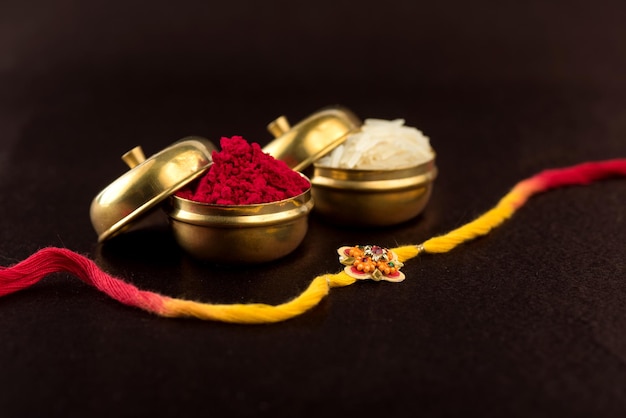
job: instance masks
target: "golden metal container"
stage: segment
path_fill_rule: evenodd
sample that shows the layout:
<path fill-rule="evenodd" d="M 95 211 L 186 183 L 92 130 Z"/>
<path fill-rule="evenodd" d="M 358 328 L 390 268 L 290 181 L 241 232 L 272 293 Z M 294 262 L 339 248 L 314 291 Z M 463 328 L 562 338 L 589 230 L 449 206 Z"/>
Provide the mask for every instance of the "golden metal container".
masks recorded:
<path fill-rule="evenodd" d="M 347 225 L 385 226 L 400 223 L 417 216 L 427 204 L 437 172 L 434 160 L 413 167 L 395 170 L 358 170 L 323 167 L 313 163 L 360 130 L 361 122 L 349 109 L 341 107 L 328 107 L 311 115 L 292 128 L 283 115 L 268 125 L 268 129 L 277 137 L 262 149 L 298 172 L 314 164 L 310 190 L 292 198 L 266 204 L 225 206 L 197 202 L 177 197 L 175 192 L 207 171 L 212 163 L 211 153 L 217 148 L 209 141 L 198 137 L 187 137 L 146 160 L 139 146 L 121 157 L 132 168 L 95 197 L 90 209 L 92 223 L 98 235 L 98 241 L 102 242 L 130 229 L 147 213 L 160 206 L 166 212 L 176 241 L 186 252 L 199 259 L 225 263 L 257 263 L 275 260 L 289 254 L 301 244 L 308 230 L 308 216 L 313 208 L 321 215 L 336 223 Z"/>
<path fill-rule="evenodd" d="M 391 170 L 366 170 L 335 168 L 326 167 L 315 164 L 312 179 L 312 195 L 315 202 L 315 211 L 331 222 L 344 225 L 385 226 L 401 223 L 415 217 L 421 213 L 429 200 L 437 173 L 434 158 L 427 162 L 413 167 Z"/>
<path fill-rule="evenodd" d="M 271 261 L 282 257 L 290 253 L 298 247 L 305 237 L 308 227 L 308 215 L 313 206 L 310 189 L 300 195 L 280 201 L 263 204 L 245 205 L 219 205 L 202 203 L 181 198 L 174 195 L 169 198 L 165 209 L 170 218 L 170 222 L 175 239 L 184 250 L 199 259 L 225 263 L 258 263 Z"/>
<path fill-rule="evenodd" d="M 303 170 L 313 164 L 312 185 L 311 193 L 315 204 L 314 211 L 334 223 L 349 225 L 383 226 L 401 223 L 415 217 L 422 212 L 430 197 L 434 180 L 437 174 L 434 158 L 428 162 L 407 168 L 392 170 L 368 170 L 333 168 L 321 166 L 315 162 L 341 144 L 351 135 L 360 131 L 362 124 L 361 120 L 347 108 L 339 106 L 331 106 L 312 114 L 291 128 L 283 115 L 268 125 L 268 129 L 276 138 L 262 149 L 276 158 L 284 161 L 295 170 Z"/>

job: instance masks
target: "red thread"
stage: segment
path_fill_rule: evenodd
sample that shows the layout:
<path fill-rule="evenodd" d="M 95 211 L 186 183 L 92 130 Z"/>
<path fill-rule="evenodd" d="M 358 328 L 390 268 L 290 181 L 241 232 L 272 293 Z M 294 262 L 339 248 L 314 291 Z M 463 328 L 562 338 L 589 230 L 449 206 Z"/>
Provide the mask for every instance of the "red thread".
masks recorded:
<path fill-rule="evenodd" d="M 528 180 L 536 179 L 541 182 L 543 186 L 542 190 L 546 190 L 571 185 L 585 185 L 597 180 L 612 176 L 626 176 L 626 159 L 615 159 L 611 160 L 588 162 L 564 168 L 544 170 Z"/>
<path fill-rule="evenodd" d="M 159 314 L 163 313 L 163 304 L 168 298 L 153 292 L 143 291 L 134 286 L 104 272 L 91 260 L 86 257 L 72 251 L 61 248 L 48 247 L 40 250 L 12 267 L 6 268 L 0 267 L 0 297 L 26 288 L 35 284 L 49 274 L 60 272 L 67 272 L 79 278 L 84 282 L 94 287 L 120 302 L 127 305 L 138 307 L 151 312 Z"/>
<path fill-rule="evenodd" d="M 229 205 L 241 205 L 267 203 L 290 198 L 298 195 L 310 188 L 310 183 L 298 173 L 288 167 L 285 162 L 278 160 L 263 152 L 259 144 L 255 143 L 250 144 L 239 135 L 231 138 L 222 137 L 220 143 L 222 150 L 213 152 L 213 164 L 207 173 L 199 180 L 177 192 L 177 196 L 187 199 L 210 204 Z"/>

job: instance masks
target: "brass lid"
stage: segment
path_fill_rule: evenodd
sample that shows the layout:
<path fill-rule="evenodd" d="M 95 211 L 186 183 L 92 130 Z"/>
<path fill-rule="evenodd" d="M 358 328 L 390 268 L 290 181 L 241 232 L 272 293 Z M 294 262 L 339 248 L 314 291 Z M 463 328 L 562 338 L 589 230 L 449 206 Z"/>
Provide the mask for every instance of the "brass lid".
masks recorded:
<path fill-rule="evenodd" d="M 107 240 L 130 228 L 132 225 L 174 192 L 203 174 L 213 163 L 211 154 L 217 148 L 205 138 L 192 136 L 183 138 L 145 160 L 141 147 L 136 147 L 121 157 L 132 168 L 125 173 L 98 194 L 91 203 L 90 212 L 91 222 L 98 236 L 98 243 Z"/>
<path fill-rule="evenodd" d="M 294 126 L 290 126 L 285 116 L 281 116 L 269 124 L 267 128 L 276 138 L 264 147 L 263 151 L 284 162 L 291 168 L 297 171 L 303 170 L 315 161 L 328 153 L 345 141 L 349 135 L 359 131 L 362 123 L 356 115 L 345 107 L 334 106 L 325 108 L 311 115 Z"/>

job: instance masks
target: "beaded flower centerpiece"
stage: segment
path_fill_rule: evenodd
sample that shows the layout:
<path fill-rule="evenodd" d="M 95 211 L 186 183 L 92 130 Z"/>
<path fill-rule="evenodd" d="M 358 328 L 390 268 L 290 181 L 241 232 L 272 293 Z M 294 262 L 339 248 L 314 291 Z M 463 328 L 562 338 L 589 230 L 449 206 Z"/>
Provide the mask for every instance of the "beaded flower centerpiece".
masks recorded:
<path fill-rule="evenodd" d="M 400 262 L 396 254 L 389 249 L 374 245 L 358 245 L 352 247 L 346 246 L 340 247 L 337 251 L 339 255 L 339 262 L 345 266 L 344 271 L 350 276 L 359 280 L 370 279 L 377 281 L 401 282 L 405 279 L 405 275 L 399 271 L 404 264 Z"/>

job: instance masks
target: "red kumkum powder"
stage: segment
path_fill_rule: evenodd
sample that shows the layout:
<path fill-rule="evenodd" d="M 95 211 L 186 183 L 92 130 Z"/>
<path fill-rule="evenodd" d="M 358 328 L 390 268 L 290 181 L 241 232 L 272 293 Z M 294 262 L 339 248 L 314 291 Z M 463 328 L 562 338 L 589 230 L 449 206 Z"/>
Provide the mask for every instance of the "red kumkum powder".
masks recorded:
<path fill-rule="evenodd" d="M 267 203 L 295 197 L 310 188 L 309 181 L 293 170 L 284 161 L 278 160 L 263 151 L 258 143 L 249 143 L 239 135 L 231 138 L 222 137 L 220 141 L 221 151 L 212 151 L 213 163 L 206 174 L 198 180 L 176 192 L 176 196 L 190 200 L 205 203 L 223 205 L 243 205 Z"/>

